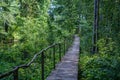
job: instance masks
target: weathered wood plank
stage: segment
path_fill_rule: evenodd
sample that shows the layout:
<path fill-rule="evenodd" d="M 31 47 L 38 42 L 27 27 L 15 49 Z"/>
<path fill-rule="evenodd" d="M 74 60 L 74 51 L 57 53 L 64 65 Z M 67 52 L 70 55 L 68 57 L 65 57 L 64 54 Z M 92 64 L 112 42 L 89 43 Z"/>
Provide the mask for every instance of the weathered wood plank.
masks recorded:
<path fill-rule="evenodd" d="M 79 47 L 80 41 L 78 36 L 75 36 L 75 39 L 73 44 L 71 48 L 69 48 L 69 49 L 65 56 L 63 57 L 61 62 L 57 65 L 55 70 L 51 72 L 51 73 L 47 78 L 46 80 L 77 80 L 78 78 L 78 66 L 79 52 Z"/>

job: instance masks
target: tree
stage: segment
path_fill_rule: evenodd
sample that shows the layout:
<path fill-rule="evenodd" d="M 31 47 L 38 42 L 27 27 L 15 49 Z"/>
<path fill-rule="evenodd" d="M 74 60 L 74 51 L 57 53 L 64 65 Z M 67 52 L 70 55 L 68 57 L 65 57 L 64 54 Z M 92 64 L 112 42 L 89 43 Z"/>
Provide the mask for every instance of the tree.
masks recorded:
<path fill-rule="evenodd" d="M 94 0 L 94 21 L 93 34 L 93 51 L 91 52 L 96 53 L 97 53 L 98 49 L 97 45 L 98 35 L 98 28 L 99 24 L 98 26 L 99 22 L 99 0 Z"/>

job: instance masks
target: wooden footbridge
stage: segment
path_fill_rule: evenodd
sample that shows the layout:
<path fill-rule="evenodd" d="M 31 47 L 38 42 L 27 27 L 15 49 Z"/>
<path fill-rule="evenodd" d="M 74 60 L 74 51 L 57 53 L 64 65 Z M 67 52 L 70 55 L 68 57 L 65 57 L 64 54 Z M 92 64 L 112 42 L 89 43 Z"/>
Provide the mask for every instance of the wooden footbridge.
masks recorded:
<path fill-rule="evenodd" d="M 32 80 L 36 79 L 41 80 L 77 80 L 78 78 L 78 65 L 79 53 L 79 49 L 80 41 L 78 36 L 76 35 L 75 34 L 74 38 L 69 38 L 68 40 L 64 40 L 64 41 L 63 45 L 62 43 L 57 43 L 50 46 L 42 50 L 36 54 L 34 56 L 29 63 L 14 67 L 13 69 L 8 72 L 1 74 L 0 75 L 0 80 Z M 26 74 L 30 74 L 28 75 L 33 77 L 31 78 L 25 78 L 22 76 L 23 78 L 21 79 L 20 71 L 21 69 L 24 70 L 29 69 L 27 68 L 32 69 L 29 67 L 33 67 L 32 65 L 34 64 L 35 66 L 36 61 L 35 63 L 36 58 L 40 58 L 41 62 L 40 60 L 40 74 L 32 76 L 33 75 L 28 72 L 24 73 Z M 46 68 L 45 64 L 46 60 L 45 62 L 46 58 L 48 60 L 48 58 L 51 58 L 49 60 L 50 61 L 52 62 L 49 64 L 53 65 L 52 71 L 48 75 L 45 73 L 46 69 L 44 68 Z M 50 50 L 49 55 L 48 57 L 44 54 L 49 50 L 49 52 Z M 33 69 L 33 74 L 36 73 Z M 56 55 L 59 59 L 57 61 Z M 37 76 L 39 78 L 33 78 Z M 61 55 L 66 54 L 63 56 Z M 72 42 L 72 39 L 74 40 Z M 50 55 L 52 57 L 49 57 Z M 39 56 L 41 57 L 38 57 Z"/>

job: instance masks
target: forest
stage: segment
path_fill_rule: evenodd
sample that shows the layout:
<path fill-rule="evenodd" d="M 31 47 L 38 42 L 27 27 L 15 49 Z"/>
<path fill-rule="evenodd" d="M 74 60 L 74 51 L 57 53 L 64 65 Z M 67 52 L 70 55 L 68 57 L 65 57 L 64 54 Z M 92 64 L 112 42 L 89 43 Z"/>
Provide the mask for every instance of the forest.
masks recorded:
<path fill-rule="evenodd" d="M 120 0 L 0 0 L 0 76 L 0 80 L 13 80 L 12 74 L 4 78 L 1 78 L 3 74 L 10 71 L 17 66 L 28 63 L 33 57 L 37 53 L 49 46 L 53 44 L 53 47 L 46 51 L 45 59 L 45 73 L 44 77 L 46 78 L 53 69 L 53 63 L 57 64 L 59 61 L 59 54 L 53 55 L 56 60 L 52 63 L 53 59 L 50 54 L 55 52 L 57 53 L 61 52 L 61 57 L 63 57 L 65 52 L 67 48 L 71 46 L 74 34 L 78 34 L 80 38 L 79 66 L 78 75 L 78 80 L 120 80 L 120 24 Z M 26 69 L 19 69 L 19 80 L 44 80 L 40 78 L 41 72 L 40 67 L 42 65 L 40 59 L 43 57 L 39 56 L 30 67 Z M 60 46 L 56 46 L 54 49 L 54 44 L 58 44 Z"/>

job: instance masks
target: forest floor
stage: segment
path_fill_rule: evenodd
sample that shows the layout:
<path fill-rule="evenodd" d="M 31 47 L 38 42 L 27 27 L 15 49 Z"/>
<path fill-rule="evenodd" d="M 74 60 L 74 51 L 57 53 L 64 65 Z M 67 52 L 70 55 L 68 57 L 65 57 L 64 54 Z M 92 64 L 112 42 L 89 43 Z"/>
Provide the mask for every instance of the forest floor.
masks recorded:
<path fill-rule="evenodd" d="M 77 80 L 78 78 L 78 67 L 79 53 L 79 49 L 80 41 L 78 36 L 76 34 L 75 37 L 74 41 L 72 45 L 68 50 L 65 55 L 62 59 L 60 63 L 56 65 L 56 69 L 52 71 L 50 75 L 48 76 L 46 80 Z"/>

